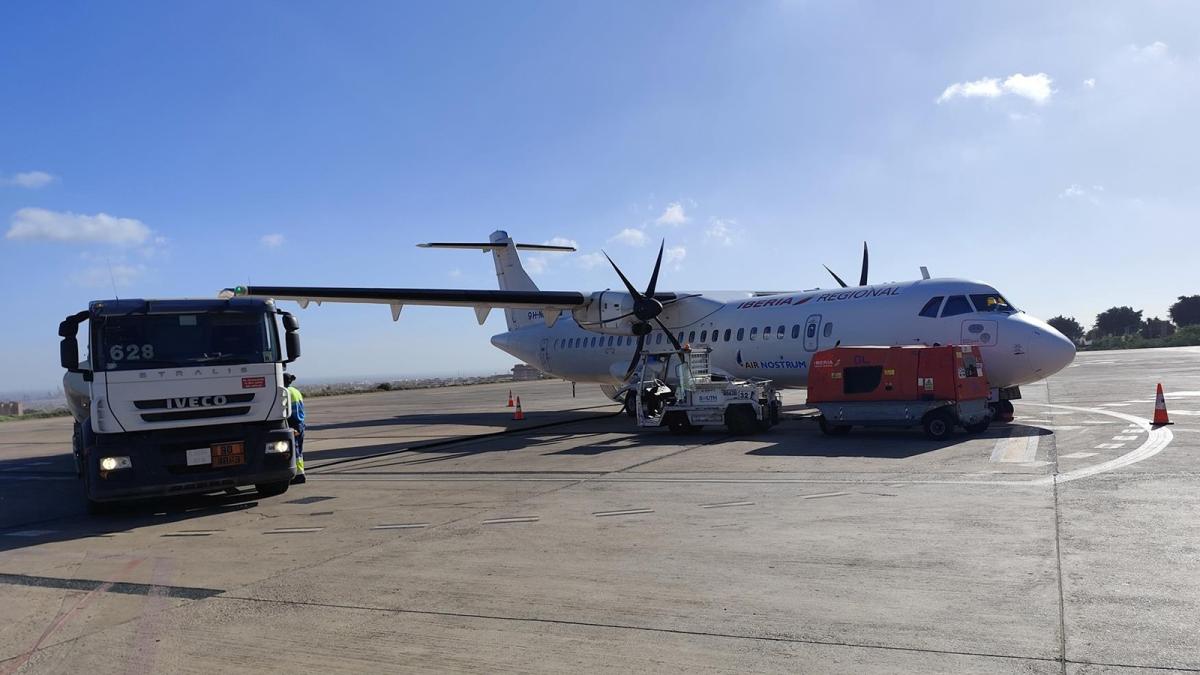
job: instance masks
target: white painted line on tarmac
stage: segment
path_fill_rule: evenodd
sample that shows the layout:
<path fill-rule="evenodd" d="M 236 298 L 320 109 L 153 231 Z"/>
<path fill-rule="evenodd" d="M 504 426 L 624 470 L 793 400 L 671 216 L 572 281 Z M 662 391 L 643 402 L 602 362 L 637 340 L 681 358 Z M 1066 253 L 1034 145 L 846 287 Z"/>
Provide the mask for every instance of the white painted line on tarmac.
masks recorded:
<path fill-rule="evenodd" d="M 809 495 L 804 495 L 800 498 L 805 499 L 813 499 L 834 497 L 848 495 L 848 492 L 833 492 L 829 493 L 824 493 Z"/>
<path fill-rule="evenodd" d="M 1136 463 L 1152 457 L 1166 448 L 1173 439 L 1173 435 L 1168 427 L 1151 428 L 1149 420 L 1116 411 L 1101 411 L 1075 407 L 1046 404 L 1039 404 L 1057 408 L 1075 410 L 1085 412 L 1097 412 L 1121 419 L 1139 427 L 1149 435 L 1142 444 L 1132 451 L 1115 459 L 1063 473 L 1029 481 L 1036 485 L 1066 482 L 1092 476 Z"/>
<path fill-rule="evenodd" d="M 536 522 L 539 520 L 539 516 L 524 516 L 522 517 L 515 517 L 491 519 L 483 521 L 484 525 L 517 523 Z"/>
<path fill-rule="evenodd" d="M 263 534 L 282 534 L 305 533 L 311 533 L 318 532 L 324 529 L 323 527 L 297 527 L 295 528 L 277 528 L 277 529 L 264 532 Z"/>
<path fill-rule="evenodd" d="M 1133 404 L 1129 403 L 1107 403 L 1099 405 L 1103 408 L 1116 407 L 1127 407 Z"/>
<path fill-rule="evenodd" d="M 408 529 L 417 529 L 429 527 L 429 523 L 410 523 L 408 524 L 382 524 L 371 527 L 372 530 L 385 530 Z"/>
<path fill-rule="evenodd" d="M 1048 461 L 1034 461 L 1020 464 L 1020 466 L 1025 467 L 1032 468 L 1036 468 L 1048 465 L 1052 463 Z"/>
<path fill-rule="evenodd" d="M 654 509 L 643 508 L 641 509 L 633 509 L 602 512 L 593 512 L 593 517 L 604 517 L 630 515 L 653 513 Z"/>
<path fill-rule="evenodd" d="M 58 530 L 36 529 L 31 529 L 27 530 L 23 530 L 0 533 L 0 536 L 5 536 L 29 538 L 43 536 L 56 533 Z"/>
<path fill-rule="evenodd" d="M 1106 450 L 1123 448 L 1126 445 L 1123 443 L 1102 443 L 1095 446 L 1093 446 L 1097 449 L 1104 449 Z"/>
<path fill-rule="evenodd" d="M 1035 435 L 1013 437 L 1009 436 L 997 439 L 990 460 L 994 462 L 1017 463 L 1027 463 L 1035 460 L 1038 446 L 1039 437 Z"/>
<path fill-rule="evenodd" d="M 1135 435 L 1121 435 L 1115 436 L 1113 438 L 1114 441 L 1130 441 L 1137 440 L 1138 437 Z"/>
<path fill-rule="evenodd" d="M 718 508 L 735 507 L 756 505 L 754 502 L 746 501 L 740 502 L 733 502 L 709 504 L 701 504 L 699 508 Z"/>
<path fill-rule="evenodd" d="M 1053 425 L 1045 427 L 1049 430 L 1056 432 L 1067 431 L 1071 431 L 1078 430 L 1084 428 L 1084 427 L 1076 425 Z"/>
<path fill-rule="evenodd" d="M 1089 457 L 1095 456 L 1099 453 L 1089 452 L 1077 452 L 1069 454 L 1059 456 L 1059 459 L 1083 459 Z"/>

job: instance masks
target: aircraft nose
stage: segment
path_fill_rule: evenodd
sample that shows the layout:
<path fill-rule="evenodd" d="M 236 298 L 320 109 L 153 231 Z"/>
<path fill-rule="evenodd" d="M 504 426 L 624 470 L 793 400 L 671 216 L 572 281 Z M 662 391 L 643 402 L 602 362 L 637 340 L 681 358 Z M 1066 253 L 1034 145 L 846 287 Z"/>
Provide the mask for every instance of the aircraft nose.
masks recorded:
<path fill-rule="evenodd" d="M 1075 343 L 1048 324 L 1040 320 L 1030 319 L 1032 331 L 1031 342 L 1034 348 L 1031 354 L 1036 373 L 1039 378 L 1049 377 L 1067 367 L 1074 359 L 1076 352 Z"/>

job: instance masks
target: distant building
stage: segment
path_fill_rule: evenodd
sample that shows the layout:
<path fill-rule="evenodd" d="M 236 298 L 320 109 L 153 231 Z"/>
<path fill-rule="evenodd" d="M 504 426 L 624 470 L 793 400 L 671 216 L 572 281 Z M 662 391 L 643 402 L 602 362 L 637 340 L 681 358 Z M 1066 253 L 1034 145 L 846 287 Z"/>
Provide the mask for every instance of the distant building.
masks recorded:
<path fill-rule="evenodd" d="M 24 413 L 24 404 L 19 401 L 5 401 L 0 403 L 0 415 L 5 416 L 22 416 Z"/>
<path fill-rule="evenodd" d="M 546 376 L 540 370 L 525 364 L 517 364 L 512 369 L 512 379 L 515 381 L 525 381 L 542 379 Z"/>

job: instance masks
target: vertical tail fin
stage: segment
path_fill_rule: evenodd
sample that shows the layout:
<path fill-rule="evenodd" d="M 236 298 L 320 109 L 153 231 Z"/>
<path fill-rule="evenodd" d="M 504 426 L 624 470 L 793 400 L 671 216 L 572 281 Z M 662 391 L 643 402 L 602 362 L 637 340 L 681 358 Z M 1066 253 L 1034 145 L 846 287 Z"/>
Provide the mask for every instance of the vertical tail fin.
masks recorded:
<path fill-rule="evenodd" d="M 521 249 L 548 252 L 575 252 L 575 247 L 552 244 L 525 244 L 515 243 L 505 231 L 499 230 L 491 233 L 489 243 L 437 242 L 418 244 L 422 248 L 459 249 L 491 251 L 493 256 L 500 290 L 535 291 L 539 289 L 522 267 L 517 251 Z M 509 331 L 544 320 L 542 312 L 535 310 L 518 310 L 506 309 L 505 314 Z"/>
<path fill-rule="evenodd" d="M 505 231 L 497 230 L 490 235 L 490 243 L 498 245 L 491 249 L 496 271 L 499 288 L 503 290 L 513 290 L 532 291 L 539 289 L 524 269 L 522 265 L 514 242 Z M 544 320 L 541 311 L 505 309 L 505 313 L 508 329 L 512 330 Z"/>

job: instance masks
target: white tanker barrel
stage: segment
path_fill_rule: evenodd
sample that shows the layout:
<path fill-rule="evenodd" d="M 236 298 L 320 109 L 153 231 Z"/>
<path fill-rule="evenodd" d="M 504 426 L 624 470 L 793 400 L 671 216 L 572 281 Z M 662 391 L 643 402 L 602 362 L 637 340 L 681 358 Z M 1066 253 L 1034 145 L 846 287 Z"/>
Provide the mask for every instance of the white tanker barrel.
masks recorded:
<path fill-rule="evenodd" d="M 90 416 L 90 385 L 84 379 L 82 373 L 76 372 L 69 372 L 64 375 L 63 382 L 63 387 L 66 398 L 67 406 L 77 422 L 82 422 Z M 79 364 L 81 369 L 90 369 L 90 362 L 84 361 Z"/>

